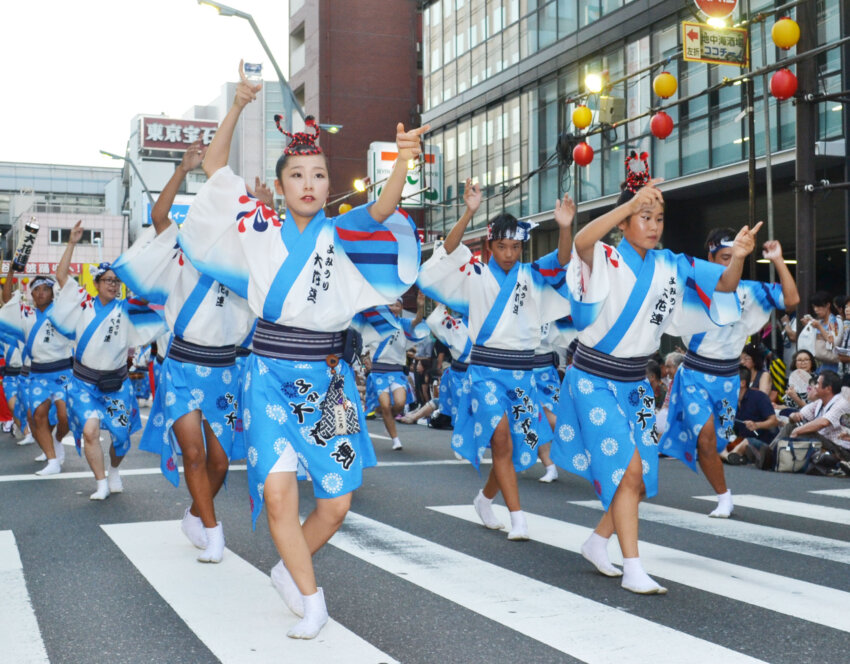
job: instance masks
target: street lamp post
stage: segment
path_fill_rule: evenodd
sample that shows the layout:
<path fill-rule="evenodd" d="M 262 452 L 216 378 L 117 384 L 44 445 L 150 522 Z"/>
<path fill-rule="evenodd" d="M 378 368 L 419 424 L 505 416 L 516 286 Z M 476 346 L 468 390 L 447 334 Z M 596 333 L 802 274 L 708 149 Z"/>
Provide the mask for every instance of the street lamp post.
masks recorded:
<path fill-rule="evenodd" d="M 284 107 L 285 120 L 288 131 L 292 132 L 292 113 L 293 109 L 298 112 L 299 116 L 303 119 L 305 115 L 293 92 L 254 20 L 252 15 L 212 0 L 198 0 L 198 5 L 206 5 L 216 9 L 221 16 L 235 16 L 247 20 L 271 63 L 279 79 Z"/>

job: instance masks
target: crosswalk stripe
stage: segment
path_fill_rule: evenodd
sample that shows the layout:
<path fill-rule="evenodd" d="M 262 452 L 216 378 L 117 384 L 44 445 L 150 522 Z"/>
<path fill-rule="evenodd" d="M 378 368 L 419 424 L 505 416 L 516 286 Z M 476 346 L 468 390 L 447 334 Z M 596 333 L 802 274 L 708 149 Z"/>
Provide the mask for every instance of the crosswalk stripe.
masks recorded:
<path fill-rule="evenodd" d="M 643 502 L 640 506 L 640 519 L 734 540 L 846 564 L 850 564 L 850 543 L 843 541 L 756 524 L 749 523 L 734 519 L 713 519 L 704 514 L 698 514 L 684 510 Z M 602 507 L 598 500 L 568 502 L 573 505 L 602 511 Z"/>
<path fill-rule="evenodd" d="M 845 498 L 850 498 L 850 489 L 831 489 L 829 490 L 815 490 L 808 492 L 810 493 Z"/>
<path fill-rule="evenodd" d="M 289 612 L 272 586 L 268 576 L 228 549 L 220 564 L 200 564 L 195 560 L 197 553 L 181 533 L 179 520 L 105 525 L 100 526 L 148 581 L 206 646 L 225 664 L 251 662 L 272 662 L 371 664 L 394 662 L 392 658 L 333 620 L 328 623 L 316 639 L 305 641 L 289 639 L 285 631 L 300 620 Z"/>
<path fill-rule="evenodd" d="M 331 545 L 379 568 L 560 651 L 592 664 L 622 664 L 623 660 L 662 663 L 716 664 L 760 661 L 743 654 L 583 597 L 456 551 L 355 513 L 349 513 L 342 528 L 330 541 Z M 601 638 L 600 626 L 604 626 L 604 638 Z"/>
<path fill-rule="evenodd" d="M 641 561 L 647 573 L 687 586 L 844 631 L 850 633 L 850 614 L 845 610 L 850 604 L 850 593 L 771 573 L 641 541 L 640 546 Z M 536 541 L 577 553 L 592 529 L 525 512 L 531 536 Z M 428 507 L 435 511 L 475 523 L 481 523 L 471 505 Z M 623 563 L 615 535 L 609 547 L 612 562 Z M 506 507 L 494 506 L 497 516 L 507 522 L 509 518 Z"/>
<path fill-rule="evenodd" d="M 13 532 L 8 530 L 0 531 L 0 606 L 0 641 L 3 661 L 19 664 L 50 664 L 26 586 L 22 565 Z"/>
<path fill-rule="evenodd" d="M 787 515 L 827 522 L 842 525 L 850 525 L 850 510 L 847 510 L 825 506 L 750 494 L 735 494 L 733 498 L 735 506 L 749 508 Z M 697 499 L 716 502 L 716 496 L 695 496 Z"/>

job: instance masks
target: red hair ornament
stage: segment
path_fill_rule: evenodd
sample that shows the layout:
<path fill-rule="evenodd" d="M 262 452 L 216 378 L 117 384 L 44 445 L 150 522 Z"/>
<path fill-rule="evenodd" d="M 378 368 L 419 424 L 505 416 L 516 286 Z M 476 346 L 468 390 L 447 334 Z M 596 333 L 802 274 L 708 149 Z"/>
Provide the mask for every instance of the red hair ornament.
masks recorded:
<path fill-rule="evenodd" d="M 314 133 L 300 132 L 291 133 L 285 130 L 281 125 L 283 116 L 277 113 L 274 118 L 277 129 L 283 134 L 291 139 L 284 151 L 284 155 L 292 156 L 299 155 L 310 155 L 323 154 L 321 147 L 316 144 L 320 130 L 313 116 L 305 116 L 305 123 L 306 127 L 312 129 Z"/>

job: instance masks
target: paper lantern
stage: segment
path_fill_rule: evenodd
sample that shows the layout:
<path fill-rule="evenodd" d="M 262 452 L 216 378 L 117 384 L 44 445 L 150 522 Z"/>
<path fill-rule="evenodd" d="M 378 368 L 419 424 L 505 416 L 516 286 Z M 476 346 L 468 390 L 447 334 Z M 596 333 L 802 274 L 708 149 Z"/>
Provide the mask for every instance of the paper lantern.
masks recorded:
<path fill-rule="evenodd" d="M 658 139 L 666 139 L 672 132 L 674 128 L 674 123 L 671 117 L 664 111 L 660 111 L 653 115 L 650 124 L 651 133 Z"/>
<path fill-rule="evenodd" d="M 800 37 L 800 29 L 798 24 L 793 20 L 784 16 L 774 24 L 771 33 L 772 38 L 777 47 L 787 50 L 796 45 Z"/>
<path fill-rule="evenodd" d="M 784 68 L 776 71 L 771 77 L 769 86 L 771 94 L 778 100 L 785 100 L 793 97 L 796 92 L 798 85 L 797 77 L 788 69 Z"/>
<path fill-rule="evenodd" d="M 28 284 L 29 282 L 29 278 L 25 277 L 21 279 L 21 282 L 24 284 Z"/>
<path fill-rule="evenodd" d="M 573 150 L 573 159 L 575 163 L 582 167 L 590 164 L 593 160 L 594 152 L 591 146 L 585 142 L 578 143 Z"/>
<path fill-rule="evenodd" d="M 338 211 L 340 215 L 344 214 L 352 210 L 352 205 L 351 205 L 347 203 L 341 203 L 338 208 Z"/>
<path fill-rule="evenodd" d="M 572 120 L 575 127 L 579 129 L 584 129 L 590 125 L 592 121 L 592 112 L 586 105 L 579 105 L 574 110 L 572 116 Z"/>
<path fill-rule="evenodd" d="M 675 77 L 668 72 L 663 72 L 653 79 L 653 88 L 657 96 L 665 99 L 670 97 L 677 91 L 677 81 Z"/>

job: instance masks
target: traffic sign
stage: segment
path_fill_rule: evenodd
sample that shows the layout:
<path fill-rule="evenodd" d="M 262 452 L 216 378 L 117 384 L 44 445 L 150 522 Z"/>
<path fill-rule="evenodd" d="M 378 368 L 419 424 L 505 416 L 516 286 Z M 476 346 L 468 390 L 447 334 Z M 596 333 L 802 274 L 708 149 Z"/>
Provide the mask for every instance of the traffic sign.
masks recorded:
<path fill-rule="evenodd" d="M 734 28 L 717 28 L 707 25 L 694 22 L 682 22 L 684 60 L 710 63 L 715 64 L 728 64 L 743 67 L 748 66 L 747 30 Z"/>
<path fill-rule="evenodd" d="M 737 0 L 695 0 L 695 4 L 704 14 L 710 18 L 726 18 L 734 11 L 737 5 Z"/>

